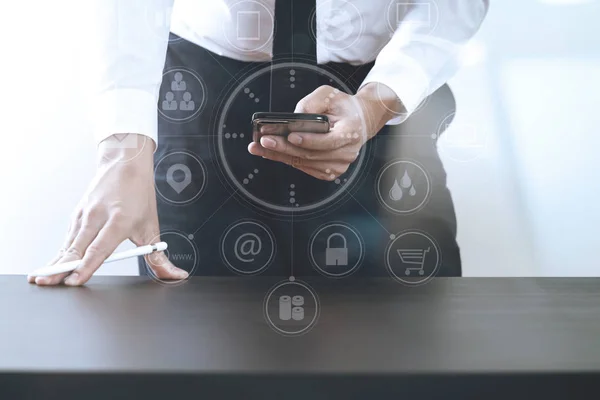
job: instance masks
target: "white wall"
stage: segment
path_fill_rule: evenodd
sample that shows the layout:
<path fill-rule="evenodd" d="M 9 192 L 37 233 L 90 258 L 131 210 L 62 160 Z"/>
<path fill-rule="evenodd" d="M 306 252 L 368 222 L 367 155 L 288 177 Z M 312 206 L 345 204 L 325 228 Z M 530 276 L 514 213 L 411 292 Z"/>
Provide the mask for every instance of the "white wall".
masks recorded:
<path fill-rule="evenodd" d="M 454 124 L 472 125 L 487 136 L 487 145 L 478 159 L 462 163 L 443 153 L 459 221 L 459 241 L 463 252 L 465 276 L 575 275 L 599 275 L 598 261 L 594 251 L 600 241 L 594 231 L 600 220 L 598 173 L 600 162 L 597 128 L 600 124 L 597 106 L 600 102 L 600 31 L 596 22 L 600 14 L 597 1 L 565 6 L 543 4 L 533 0 L 503 0 L 492 4 L 489 15 L 475 43 L 466 54 L 468 63 L 450 83 L 459 106 Z M 9 11 L 0 15 L 0 75 L 3 79 L 3 95 L 0 99 L 2 151 L 0 158 L 0 241 L 6 249 L 0 268 L 0 273 L 23 273 L 47 262 L 61 245 L 69 215 L 93 174 L 95 149 L 85 111 L 85 102 L 78 83 L 81 72 L 76 50 L 82 45 L 78 37 L 77 0 L 53 1 L 31 0 L 24 2 L 8 2 Z M 101 268 L 104 273 L 136 274 L 135 262 L 127 261 Z"/>
<path fill-rule="evenodd" d="M 600 237 L 596 231 L 600 221 L 600 202 L 596 199 L 600 192 L 600 138 L 597 133 L 600 122 L 600 29 L 598 23 L 600 16 L 600 0 L 557 0 L 535 1 L 519 1 L 519 7 L 508 7 L 510 1 L 494 3 L 488 20 L 480 37 L 488 46 L 488 83 L 495 87 L 495 127 L 500 131 L 511 157 L 506 159 L 503 167 L 512 169 L 515 173 L 515 184 L 521 194 L 523 222 L 521 226 L 528 234 L 532 243 L 536 260 L 536 274 L 548 276 L 600 276 L 600 264 L 597 254 Z"/>
<path fill-rule="evenodd" d="M 62 245 L 70 214 L 93 175 L 95 164 L 95 146 L 91 137 L 90 124 L 85 115 L 85 100 L 80 89 L 80 75 L 78 49 L 82 44 L 77 32 L 80 21 L 76 0 L 49 1 L 3 2 L 0 18 L 0 72 L 3 94 L 0 98 L 0 129 L 2 140 L 2 152 L 0 158 L 0 241 L 7 250 L 0 265 L 0 273 L 24 273 L 49 261 Z M 103 272 L 135 274 L 137 270 L 131 261 L 103 267 Z"/>
<path fill-rule="evenodd" d="M 471 127 L 480 138 L 475 142 L 483 145 L 481 149 L 472 151 L 479 156 L 472 161 L 441 150 L 440 154 L 448 175 L 448 185 L 453 195 L 458 221 L 458 239 L 463 260 L 463 272 L 465 276 L 531 276 L 537 274 L 528 219 L 523 212 L 522 193 L 515 183 L 517 179 L 510 147 L 506 143 L 507 132 L 496 123 L 498 118 L 494 100 L 494 89 L 488 77 L 490 61 L 483 59 L 465 67 L 450 82 L 457 103 L 457 111 L 449 130 L 443 135 L 451 135 L 462 127 Z M 473 51 L 482 51 L 478 45 Z"/>

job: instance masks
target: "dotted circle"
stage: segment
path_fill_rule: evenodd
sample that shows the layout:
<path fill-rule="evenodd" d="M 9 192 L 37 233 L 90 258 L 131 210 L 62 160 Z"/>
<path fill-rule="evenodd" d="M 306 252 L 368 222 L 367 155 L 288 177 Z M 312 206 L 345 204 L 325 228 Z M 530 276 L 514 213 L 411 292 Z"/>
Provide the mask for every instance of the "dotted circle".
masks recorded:
<path fill-rule="evenodd" d="M 256 71 L 242 81 L 240 85 L 230 94 L 223 107 L 218 125 L 216 126 L 224 127 L 227 112 L 237 94 L 245 88 L 247 84 L 257 77 L 265 73 L 272 73 L 274 69 L 284 69 L 293 67 L 297 68 L 300 66 L 326 76 L 333 80 L 334 78 L 342 86 L 345 92 L 352 93 L 347 85 L 328 71 L 313 65 L 287 62 L 271 66 L 267 66 Z M 288 212 L 292 211 L 291 206 L 286 206 L 269 203 L 257 197 L 246 189 L 245 185 L 239 182 L 233 173 L 229 165 L 224 151 L 223 142 L 224 135 L 220 131 L 217 136 L 218 154 L 221 159 L 225 174 L 233 184 L 242 194 L 253 202 L 272 212 Z M 314 203 L 303 206 L 294 205 L 294 208 L 301 212 L 312 211 L 331 202 L 347 192 L 343 190 L 337 190 L 326 198 Z M 361 171 L 360 167 L 363 163 L 365 158 L 365 152 L 361 152 L 355 163 L 357 165 L 346 182 L 352 183 L 360 175 Z"/>

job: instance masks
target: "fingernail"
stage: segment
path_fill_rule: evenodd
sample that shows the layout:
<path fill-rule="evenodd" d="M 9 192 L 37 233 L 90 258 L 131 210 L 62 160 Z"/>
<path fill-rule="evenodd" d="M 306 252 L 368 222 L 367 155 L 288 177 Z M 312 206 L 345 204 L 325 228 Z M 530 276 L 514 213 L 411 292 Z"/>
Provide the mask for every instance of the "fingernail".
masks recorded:
<path fill-rule="evenodd" d="M 78 280 L 79 276 L 78 273 L 74 273 L 76 272 L 72 273 L 65 279 L 64 283 L 67 285 L 77 285 Z"/>
<path fill-rule="evenodd" d="M 35 283 L 39 285 L 43 285 L 43 284 L 47 283 L 47 278 L 45 277 L 36 277 L 34 281 Z"/>
<path fill-rule="evenodd" d="M 189 275 L 190 274 L 186 271 L 176 267 L 172 266 L 170 269 L 171 279 L 178 280 L 182 280 L 186 279 Z"/>
<path fill-rule="evenodd" d="M 266 137 L 262 137 L 260 141 L 260 142 L 263 147 L 270 148 L 272 149 L 276 147 L 276 141 L 270 138 Z"/>
<path fill-rule="evenodd" d="M 292 143 L 292 144 L 299 145 L 302 143 L 302 137 L 299 135 L 295 133 L 291 133 L 293 134 L 288 135 L 288 141 Z"/>
<path fill-rule="evenodd" d="M 248 147 L 248 152 L 253 155 L 257 156 L 262 155 L 262 147 L 258 145 L 255 143 L 251 143 Z"/>
<path fill-rule="evenodd" d="M 184 270 L 180 270 L 177 275 L 179 279 L 186 279 L 189 275 L 189 273 L 188 272 Z"/>

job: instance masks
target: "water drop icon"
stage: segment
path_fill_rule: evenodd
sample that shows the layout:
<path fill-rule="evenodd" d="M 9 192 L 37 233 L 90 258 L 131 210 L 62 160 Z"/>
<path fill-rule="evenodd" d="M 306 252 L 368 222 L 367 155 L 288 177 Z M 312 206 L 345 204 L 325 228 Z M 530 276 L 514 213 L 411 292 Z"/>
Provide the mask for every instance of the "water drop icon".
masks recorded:
<path fill-rule="evenodd" d="M 408 174 L 406 170 L 405 170 L 404 174 L 401 179 L 400 184 L 402 188 L 406 188 L 405 189 L 410 187 L 412 183 L 412 181 Z"/>
<path fill-rule="evenodd" d="M 403 194 L 402 190 L 396 179 L 392 187 L 389 192 L 389 194 L 390 198 L 394 201 L 398 201 L 402 198 Z"/>
<path fill-rule="evenodd" d="M 411 196 L 415 196 L 416 192 L 415 188 L 413 187 L 415 186 L 411 186 L 410 190 L 409 191 L 409 195 Z"/>

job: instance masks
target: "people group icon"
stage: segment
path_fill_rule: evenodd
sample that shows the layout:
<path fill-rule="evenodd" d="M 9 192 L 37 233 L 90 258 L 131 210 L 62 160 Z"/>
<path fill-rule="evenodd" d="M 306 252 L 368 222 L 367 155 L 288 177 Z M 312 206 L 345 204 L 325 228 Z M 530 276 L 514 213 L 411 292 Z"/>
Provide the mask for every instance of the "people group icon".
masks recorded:
<path fill-rule="evenodd" d="M 194 100 L 193 101 L 191 92 L 187 91 L 187 83 L 183 78 L 183 74 L 180 72 L 176 72 L 170 86 L 171 86 L 171 91 L 166 92 L 164 100 L 162 102 L 161 109 L 164 111 L 174 111 L 178 110 L 185 111 L 194 111 L 196 107 Z M 179 103 L 176 99 L 176 93 L 182 93 Z"/>

